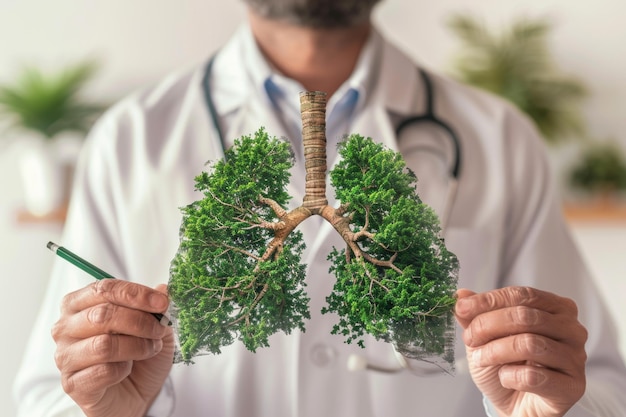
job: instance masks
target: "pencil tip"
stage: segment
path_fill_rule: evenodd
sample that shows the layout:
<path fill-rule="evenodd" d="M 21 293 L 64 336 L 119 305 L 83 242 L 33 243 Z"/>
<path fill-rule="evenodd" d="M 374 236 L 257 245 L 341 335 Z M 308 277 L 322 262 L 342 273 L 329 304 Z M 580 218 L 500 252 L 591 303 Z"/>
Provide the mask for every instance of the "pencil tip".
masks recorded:
<path fill-rule="evenodd" d="M 56 250 L 58 247 L 59 246 L 55 244 L 51 241 L 49 241 L 47 245 L 47 248 L 53 251 L 57 251 Z"/>

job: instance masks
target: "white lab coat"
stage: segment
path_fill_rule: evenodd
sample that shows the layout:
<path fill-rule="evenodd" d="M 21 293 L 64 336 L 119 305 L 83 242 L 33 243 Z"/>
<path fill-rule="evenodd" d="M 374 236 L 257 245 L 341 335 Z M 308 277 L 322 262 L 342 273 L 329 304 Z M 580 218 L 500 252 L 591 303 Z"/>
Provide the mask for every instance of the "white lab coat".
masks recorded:
<path fill-rule="evenodd" d="M 562 218 L 541 141 L 531 124 L 511 107 L 497 99 L 432 73 L 437 116 L 454 126 L 462 139 L 462 174 L 446 237 L 447 244 L 460 260 L 459 286 L 481 291 L 507 285 L 529 285 L 571 297 L 578 302 L 581 320 L 589 330 L 588 392 L 567 416 L 626 416 L 626 371 L 616 348 L 616 339 L 611 322 Z M 336 318 L 318 313 L 334 283 L 325 257 L 331 245 L 342 245 L 329 226 L 311 218 L 301 226 L 307 242 L 308 285 L 312 316 L 305 333 L 277 334 L 271 338 L 271 346 L 250 354 L 239 342 L 224 349 L 222 354 L 198 357 L 194 366 L 176 365 L 149 415 L 242 417 L 377 416 L 484 416 L 482 397 L 467 374 L 461 340 L 457 338 L 457 374 L 420 377 L 407 371 L 389 375 L 370 371 L 349 372 L 345 360 L 353 353 L 364 355 L 375 364 L 398 367 L 392 347 L 367 339 L 367 350 L 343 343 L 342 337 L 329 335 Z M 223 152 L 208 115 L 201 86 L 203 68 L 170 77 L 153 89 L 134 95 L 113 108 L 95 127 L 82 155 L 64 236 L 60 243 L 119 277 L 153 286 L 168 281 L 168 268 L 179 244 L 180 207 L 201 197 L 193 188 L 193 178 L 205 168 L 206 161 L 220 158 Z M 415 153 L 410 131 L 400 143 L 395 139 L 393 119 L 424 110 L 424 89 L 413 62 L 391 45 L 381 40 L 379 79 L 366 104 L 352 124 L 350 131 L 369 136 L 403 152 L 410 167 L 418 174 L 421 197 L 439 210 L 447 178 L 438 174 L 440 160 L 428 153 Z M 63 393 L 53 359 L 54 345 L 49 335 L 64 294 L 90 283 L 93 279 L 62 260 L 55 264 L 49 289 L 32 335 L 16 385 L 21 417 L 82 416 L 75 404 Z M 243 67 L 242 37 L 250 34 L 244 29 L 219 53 L 212 80 L 218 112 L 228 123 L 225 136 L 231 139 L 265 126 L 271 135 L 285 135 L 266 97 L 249 86 Z M 294 184 L 290 189 L 295 205 L 301 202 L 303 169 L 296 165 Z"/>

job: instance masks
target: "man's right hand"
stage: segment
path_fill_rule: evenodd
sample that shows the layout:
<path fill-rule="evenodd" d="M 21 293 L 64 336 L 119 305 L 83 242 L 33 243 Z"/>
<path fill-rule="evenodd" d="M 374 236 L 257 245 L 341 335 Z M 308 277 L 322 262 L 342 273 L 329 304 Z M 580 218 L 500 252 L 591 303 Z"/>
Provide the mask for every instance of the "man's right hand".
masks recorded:
<path fill-rule="evenodd" d="M 67 295 L 62 302 L 60 318 L 52 330 L 52 335 L 57 345 L 55 359 L 57 366 L 61 372 L 63 388 L 89 417 L 104 416 L 144 416 L 158 394 L 171 369 L 174 351 L 174 342 L 172 328 L 161 325 L 151 313 L 163 313 L 169 304 L 165 285 L 161 285 L 155 289 L 122 280 L 103 279 Z"/>

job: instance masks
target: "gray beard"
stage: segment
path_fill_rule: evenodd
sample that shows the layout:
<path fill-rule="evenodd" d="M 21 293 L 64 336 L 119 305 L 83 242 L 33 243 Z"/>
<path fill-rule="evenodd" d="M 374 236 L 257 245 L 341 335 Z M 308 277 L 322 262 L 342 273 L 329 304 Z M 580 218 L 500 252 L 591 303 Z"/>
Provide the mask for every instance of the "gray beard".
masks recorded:
<path fill-rule="evenodd" d="M 350 27 L 364 23 L 369 20 L 372 9 L 380 0 L 242 0 L 256 13 L 265 18 L 283 21 L 301 26 L 316 28 L 333 28 Z"/>

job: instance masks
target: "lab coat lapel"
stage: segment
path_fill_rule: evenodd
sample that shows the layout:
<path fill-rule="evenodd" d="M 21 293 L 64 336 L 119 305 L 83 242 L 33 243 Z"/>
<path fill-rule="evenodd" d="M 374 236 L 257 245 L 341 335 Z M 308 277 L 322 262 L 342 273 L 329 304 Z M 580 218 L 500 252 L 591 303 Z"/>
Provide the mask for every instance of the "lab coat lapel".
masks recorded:
<path fill-rule="evenodd" d="M 396 127 L 409 117 L 426 114 L 427 93 L 417 65 L 392 46 L 385 43 L 381 61 L 379 82 L 371 97 L 370 111 L 363 112 L 355 122 L 353 131 L 370 137 L 392 150 L 402 153 L 408 168 L 418 176 L 417 190 L 422 201 L 429 205 L 441 218 L 447 201 L 445 195 L 449 186 L 449 178 L 446 172 L 440 173 L 437 157 L 427 152 L 416 152 L 414 146 L 417 141 L 429 140 L 431 133 L 424 125 L 403 135 L 402 143 L 397 140 Z M 434 96 L 436 106 L 438 102 Z"/>
<path fill-rule="evenodd" d="M 391 123 L 389 113 L 385 107 L 381 106 L 377 106 L 369 111 L 361 113 L 355 120 L 352 126 L 352 132 L 371 138 L 376 142 L 382 143 L 386 147 L 397 152 L 398 148 L 394 128 Z"/>
<path fill-rule="evenodd" d="M 352 127 L 352 132 L 367 136 L 393 150 L 398 152 L 398 145 L 395 130 L 397 120 L 418 113 L 423 113 L 423 89 L 418 77 L 418 71 L 416 65 L 394 47 L 386 43 L 383 43 L 378 71 L 378 78 L 375 86 L 366 98 L 366 103 L 361 104 L 364 109 L 355 120 Z"/>
<path fill-rule="evenodd" d="M 272 109 L 272 105 L 267 96 L 260 97 L 255 94 L 248 99 L 242 106 L 239 111 L 234 122 L 229 130 L 229 137 L 234 138 L 244 135 L 252 135 L 262 127 L 264 127 L 266 132 L 270 135 L 284 140 L 289 142 L 290 140 L 283 123 Z M 299 160 L 296 156 L 296 163 L 292 170 L 292 176 L 287 190 L 292 197 L 289 208 L 293 208 L 302 202 L 304 186 L 304 162 Z"/>
<path fill-rule="evenodd" d="M 267 97 L 259 97 L 260 94 L 251 94 L 243 103 L 236 114 L 235 119 L 229 128 L 228 133 L 228 138 L 235 138 L 244 135 L 252 135 L 263 126 L 270 136 L 282 137 L 286 137 L 285 130 L 273 111 L 266 111 L 273 106 Z"/>

